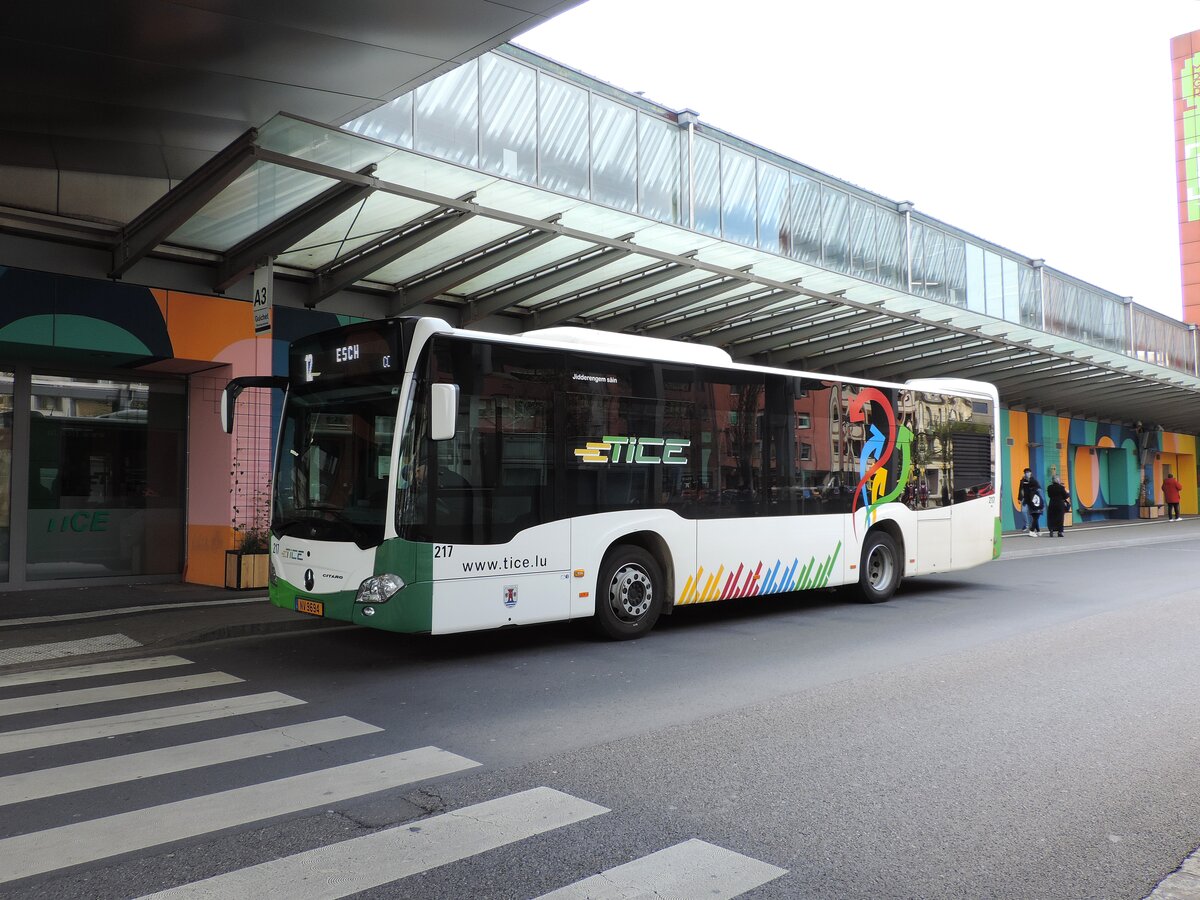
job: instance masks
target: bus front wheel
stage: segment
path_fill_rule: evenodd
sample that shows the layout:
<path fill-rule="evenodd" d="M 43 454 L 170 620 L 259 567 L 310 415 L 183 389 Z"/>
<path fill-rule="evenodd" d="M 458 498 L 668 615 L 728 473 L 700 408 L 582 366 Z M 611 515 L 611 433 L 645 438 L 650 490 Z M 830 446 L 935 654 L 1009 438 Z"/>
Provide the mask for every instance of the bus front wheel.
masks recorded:
<path fill-rule="evenodd" d="M 868 534 L 864 543 L 860 563 L 859 596 L 862 601 L 868 603 L 876 603 L 888 600 L 894 593 L 899 585 L 902 573 L 901 558 L 896 541 L 886 531 L 876 530 Z"/>
<path fill-rule="evenodd" d="M 597 584 L 596 610 L 591 623 L 594 632 L 603 637 L 615 640 L 624 640 L 639 637 L 649 631 L 658 620 L 663 605 L 664 583 L 661 567 L 653 555 L 641 547 L 630 545 L 619 545 L 610 550 L 602 563 Z"/>

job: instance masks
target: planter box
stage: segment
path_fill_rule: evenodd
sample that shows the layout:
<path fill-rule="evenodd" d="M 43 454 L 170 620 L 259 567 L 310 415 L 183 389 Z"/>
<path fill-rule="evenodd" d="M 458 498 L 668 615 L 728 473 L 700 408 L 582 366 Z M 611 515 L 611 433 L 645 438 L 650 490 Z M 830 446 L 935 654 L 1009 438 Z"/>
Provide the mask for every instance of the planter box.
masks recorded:
<path fill-rule="evenodd" d="M 266 588 L 269 568 L 268 559 L 269 554 L 265 551 L 253 551 L 227 550 L 225 560 L 225 587 L 229 589 L 241 590 Z"/>
<path fill-rule="evenodd" d="M 1070 512 L 1065 512 L 1063 524 L 1065 528 L 1070 528 L 1073 524 L 1073 514 Z"/>
<path fill-rule="evenodd" d="M 1139 508 L 1139 518 L 1146 519 L 1155 519 L 1161 517 L 1163 514 L 1163 506 L 1144 506 Z"/>

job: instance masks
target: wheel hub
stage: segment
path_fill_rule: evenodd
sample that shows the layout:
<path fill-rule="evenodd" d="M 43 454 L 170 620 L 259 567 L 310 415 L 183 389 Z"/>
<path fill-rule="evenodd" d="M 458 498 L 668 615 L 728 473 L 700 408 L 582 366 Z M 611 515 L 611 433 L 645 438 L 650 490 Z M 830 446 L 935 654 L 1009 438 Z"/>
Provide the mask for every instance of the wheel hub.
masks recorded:
<path fill-rule="evenodd" d="M 620 568 L 615 574 L 610 585 L 610 602 L 614 611 L 624 619 L 635 619 L 643 615 L 649 610 L 653 597 L 653 587 L 647 571 L 636 565 L 628 565 Z"/>
<path fill-rule="evenodd" d="M 891 580 L 892 562 L 889 554 L 881 547 L 873 547 L 867 560 L 867 574 L 870 584 L 874 587 L 879 588 L 887 584 Z"/>

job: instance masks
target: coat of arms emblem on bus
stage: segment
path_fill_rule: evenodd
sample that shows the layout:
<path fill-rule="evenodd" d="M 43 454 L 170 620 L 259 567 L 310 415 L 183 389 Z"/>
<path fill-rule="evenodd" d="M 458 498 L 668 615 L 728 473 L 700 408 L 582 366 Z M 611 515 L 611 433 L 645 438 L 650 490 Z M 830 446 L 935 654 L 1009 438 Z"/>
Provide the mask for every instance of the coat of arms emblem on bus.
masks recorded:
<path fill-rule="evenodd" d="M 573 454 L 585 463 L 618 463 L 656 465 L 686 465 L 689 459 L 682 453 L 691 443 L 689 439 L 653 437 L 605 436 L 598 442 L 589 441 L 584 448 L 576 448 Z"/>
<path fill-rule="evenodd" d="M 882 433 L 874 422 L 870 423 L 868 432 L 861 451 L 859 463 L 860 480 L 855 489 L 852 512 L 858 509 L 860 498 L 866 511 L 865 520 L 868 525 L 876 515 L 878 507 L 899 498 L 911 474 L 911 444 L 914 433 L 904 424 L 897 425 L 895 412 L 885 396 L 876 388 L 867 388 L 860 391 L 849 404 L 849 417 L 852 422 L 866 424 L 866 404 L 871 403 L 886 416 L 887 434 Z M 898 442 L 901 452 L 901 464 L 895 478 L 895 487 L 885 495 L 888 473 L 888 464 L 893 458 Z"/>

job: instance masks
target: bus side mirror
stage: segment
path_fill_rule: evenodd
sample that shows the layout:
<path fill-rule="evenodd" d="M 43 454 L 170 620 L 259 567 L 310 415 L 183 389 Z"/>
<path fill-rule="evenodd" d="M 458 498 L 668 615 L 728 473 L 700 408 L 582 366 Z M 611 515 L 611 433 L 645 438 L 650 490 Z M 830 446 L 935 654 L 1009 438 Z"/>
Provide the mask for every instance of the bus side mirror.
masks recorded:
<path fill-rule="evenodd" d="M 459 388 L 457 384 L 436 383 L 431 385 L 431 424 L 430 437 L 434 440 L 447 440 L 455 437 Z"/>
<path fill-rule="evenodd" d="M 233 429 L 234 411 L 237 397 L 241 390 L 240 386 L 232 382 L 227 384 L 221 395 L 220 416 L 221 426 L 225 434 L 232 434 Z"/>
<path fill-rule="evenodd" d="M 283 390 L 288 389 L 288 379 L 283 376 L 243 376 L 232 379 L 226 386 L 221 396 L 220 417 L 222 429 L 227 434 L 232 434 L 235 408 L 237 398 L 246 387 L 258 387 L 275 388 Z"/>

